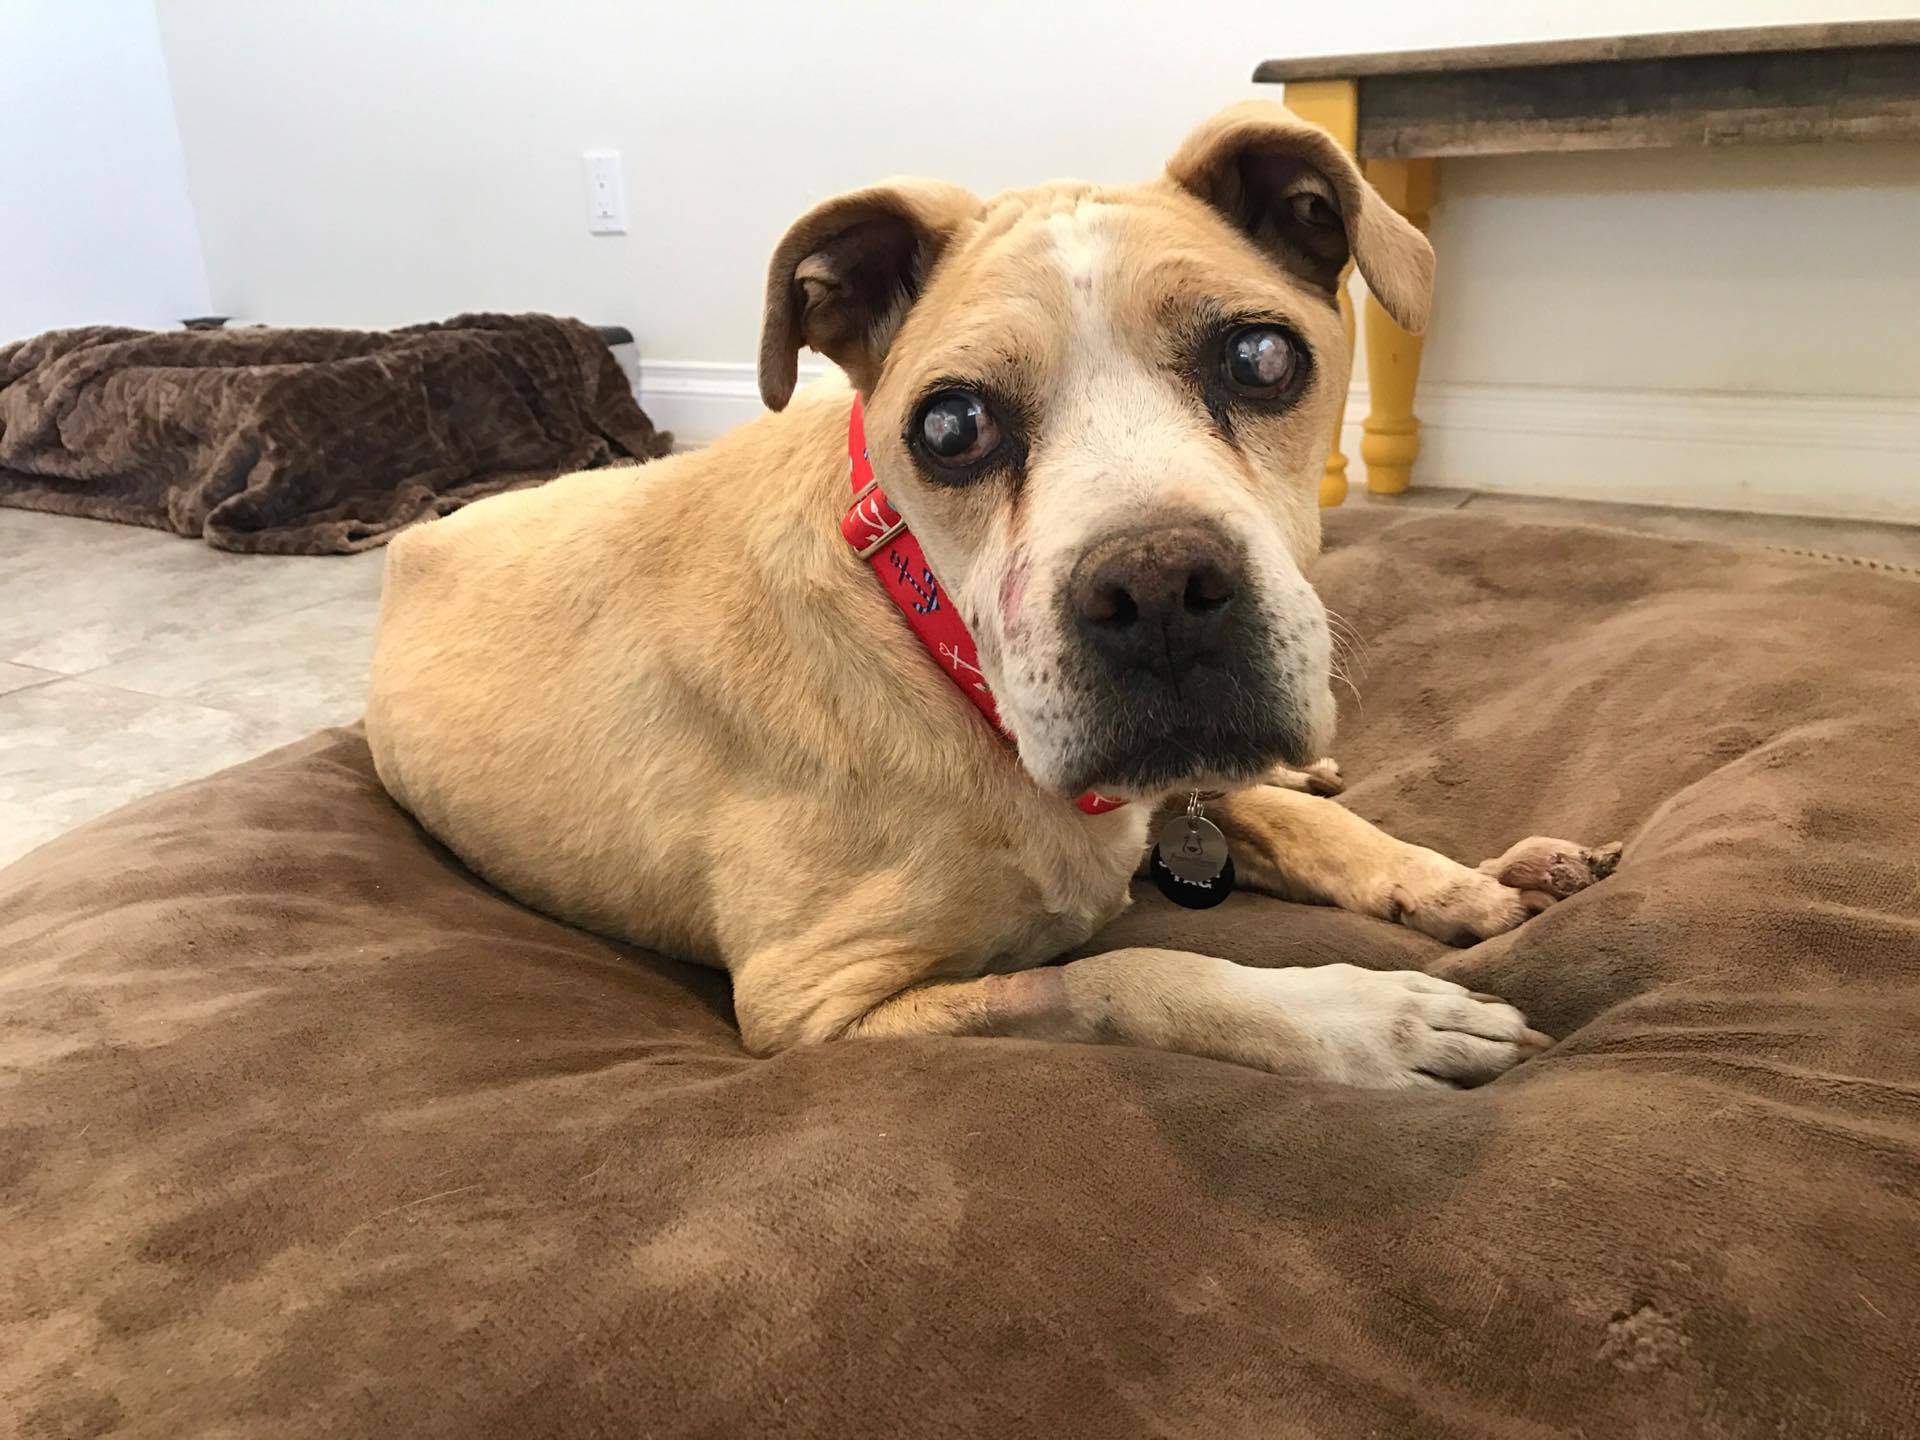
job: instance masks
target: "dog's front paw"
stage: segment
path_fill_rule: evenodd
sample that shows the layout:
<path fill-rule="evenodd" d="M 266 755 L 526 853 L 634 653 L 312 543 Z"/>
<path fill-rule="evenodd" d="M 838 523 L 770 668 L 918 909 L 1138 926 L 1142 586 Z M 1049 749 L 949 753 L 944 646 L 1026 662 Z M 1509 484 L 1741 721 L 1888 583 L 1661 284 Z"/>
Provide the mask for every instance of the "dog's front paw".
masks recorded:
<path fill-rule="evenodd" d="M 1611 874 L 1622 852 L 1618 843 L 1589 850 L 1572 842 L 1533 836 L 1473 870 L 1432 853 L 1421 857 L 1389 892 L 1387 917 L 1455 946 L 1469 945 L 1515 928 L 1526 919 Z"/>
<path fill-rule="evenodd" d="M 1262 783 L 1286 789 L 1324 797 L 1331 797 L 1342 793 L 1345 788 L 1344 777 L 1337 762 L 1330 757 L 1318 760 L 1304 767 L 1275 766 L 1262 777 Z"/>
<path fill-rule="evenodd" d="M 1321 1075 L 1345 1083 L 1376 1088 L 1452 1087 L 1478 1085 L 1494 1078 L 1550 1046 L 1550 1038 L 1530 1028 L 1519 1011 L 1510 1005 L 1422 972 L 1378 972 L 1337 964 L 1276 973 L 1289 981 L 1291 1010 L 1317 1047 Z"/>
<path fill-rule="evenodd" d="M 1559 901 L 1609 876 L 1617 866 L 1624 847 L 1618 842 L 1592 849 L 1568 841 L 1536 836 L 1520 841 L 1501 856 L 1483 863 L 1478 869 L 1507 886 Z"/>
<path fill-rule="evenodd" d="M 1541 897 L 1509 887 L 1493 876 L 1434 855 L 1433 860 L 1419 865 L 1393 885 L 1387 897 L 1386 918 L 1455 946 L 1466 946 L 1513 929 L 1549 902 Z"/>

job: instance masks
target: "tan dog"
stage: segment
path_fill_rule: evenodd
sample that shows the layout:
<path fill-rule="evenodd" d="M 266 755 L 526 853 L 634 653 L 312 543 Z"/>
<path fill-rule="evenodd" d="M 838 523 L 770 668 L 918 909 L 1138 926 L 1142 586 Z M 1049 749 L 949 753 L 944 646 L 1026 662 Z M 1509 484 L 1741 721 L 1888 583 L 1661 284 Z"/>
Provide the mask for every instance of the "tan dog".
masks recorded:
<path fill-rule="evenodd" d="M 1158 180 L 1128 189 L 1057 183 L 984 201 L 945 183 L 889 183 L 826 202 L 793 225 L 773 257 L 759 370 L 769 413 L 703 451 L 632 469 L 593 471 L 490 500 L 402 535 L 391 547 L 367 728 L 381 777 L 395 798 L 484 877 L 550 914 L 729 971 L 744 1043 L 756 1053 L 855 1035 L 1014 1035 L 1161 1046 L 1284 1072 L 1388 1087 L 1472 1083 L 1500 1074 L 1544 1042 L 1513 1008 L 1424 974 L 1335 967 L 1258 970 L 1186 952 L 1125 950 L 1049 967 L 1124 907 L 1156 803 L 1198 788 L 1234 792 L 1212 810 L 1232 839 L 1241 884 L 1382 916 L 1458 941 L 1517 926 L 1541 898 L 1379 832 L 1334 802 L 1257 781 L 1326 752 L 1333 726 L 1327 617 L 1301 571 L 1320 543 L 1317 486 L 1350 360 L 1333 295 L 1350 257 L 1399 323 L 1418 330 L 1429 308 L 1432 251 L 1371 189 L 1327 135 L 1266 104 L 1227 110 L 1190 137 Z M 824 381 L 790 403 L 803 344 L 836 360 L 863 397 L 872 465 L 971 633 L 1017 750 L 998 739 L 918 641 L 838 527 L 848 503 L 849 389 Z M 1594 874 L 1579 846 L 1537 841 L 1511 854 L 1566 892 Z M 1072 797 L 1090 788 L 1134 803 L 1085 815 Z"/>

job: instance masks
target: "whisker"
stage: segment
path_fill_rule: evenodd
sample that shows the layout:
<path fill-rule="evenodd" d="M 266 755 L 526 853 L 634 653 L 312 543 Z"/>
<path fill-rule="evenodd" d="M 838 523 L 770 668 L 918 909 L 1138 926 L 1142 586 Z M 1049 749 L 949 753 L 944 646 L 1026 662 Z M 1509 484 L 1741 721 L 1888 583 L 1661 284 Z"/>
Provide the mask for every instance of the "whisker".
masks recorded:
<path fill-rule="evenodd" d="M 1329 680 L 1345 685 L 1353 697 L 1356 707 L 1360 706 L 1362 700 L 1358 681 L 1364 677 L 1363 672 L 1356 672 L 1355 668 L 1349 661 L 1349 657 L 1337 653 L 1329 659 Z"/>
<path fill-rule="evenodd" d="M 1331 649 L 1329 665 L 1331 679 L 1346 687 L 1352 696 L 1356 712 L 1364 719 L 1364 704 L 1358 681 L 1365 678 L 1367 666 L 1367 647 L 1358 627 L 1330 607 L 1325 610 L 1328 620 Z"/>
<path fill-rule="evenodd" d="M 1366 648 L 1365 642 L 1358 628 L 1336 611 L 1327 608 L 1326 612 L 1331 637 L 1340 649 L 1354 655 L 1363 655 Z"/>
<path fill-rule="evenodd" d="M 1343 668 L 1336 666 L 1331 668 L 1330 675 L 1331 679 L 1346 686 L 1352 696 L 1357 713 L 1364 719 L 1364 703 L 1359 688 Z"/>

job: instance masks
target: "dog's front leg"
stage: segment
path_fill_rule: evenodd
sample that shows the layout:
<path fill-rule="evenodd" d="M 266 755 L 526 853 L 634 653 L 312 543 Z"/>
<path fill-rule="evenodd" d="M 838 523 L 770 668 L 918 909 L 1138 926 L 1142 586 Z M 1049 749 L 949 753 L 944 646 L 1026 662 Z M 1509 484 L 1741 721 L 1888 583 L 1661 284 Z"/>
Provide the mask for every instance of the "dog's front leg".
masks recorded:
<path fill-rule="evenodd" d="M 1452 944 L 1465 944 L 1510 930 L 1531 914 L 1611 873 L 1621 852 L 1618 844 L 1591 850 L 1572 842 L 1536 837 L 1521 842 L 1501 856 L 1473 869 L 1432 850 L 1395 839 L 1336 802 L 1270 786 L 1256 786 L 1227 796 L 1207 811 L 1227 833 L 1240 883 L 1285 898 L 1332 905 L 1405 924 Z"/>
<path fill-rule="evenodd" d="M 990 1036 L 1133 1045 L 1210 1057 L 1277 1073 L 1387 1088 L 1472 1085 L 1491 1079 L 1549 1044 L 1512 1006 L 1419 972 L 1375 972 L 1343 964 L 1264 970 L 1190 952 L 1136 948 L 1006 974 L 914 984 L 863 1008 L 857 993 L 861 967 L 842 972 L 850 984 L 832 987 L 804 1012 L 776 994 L 757 994 L 744 973 L 735 983 L 736 1012 L 749 1048 L 762 1055 L 803 1042 L 897 1036 Z"/>

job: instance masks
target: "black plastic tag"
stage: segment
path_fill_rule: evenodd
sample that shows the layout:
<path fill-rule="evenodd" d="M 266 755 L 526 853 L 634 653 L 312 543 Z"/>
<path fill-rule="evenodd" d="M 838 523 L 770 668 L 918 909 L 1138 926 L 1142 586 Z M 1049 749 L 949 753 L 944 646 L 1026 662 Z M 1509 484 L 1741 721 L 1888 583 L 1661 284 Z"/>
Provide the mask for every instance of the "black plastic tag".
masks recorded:
<path fill-rule="evenodd" d="M 1163 895 L 1183 908 L 1200 909 L 1211 908 L 1221 903 L 1235 889 L 1235 871 L 1231 857 L 1225 859 L 1219 872 L 1209 880 L 1191 880 L 1183 878 L 1167 867 L 1161 858 L 1160 847 L 1155 844 L 1150 856 L 1150 876 Z"/>

